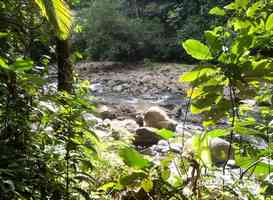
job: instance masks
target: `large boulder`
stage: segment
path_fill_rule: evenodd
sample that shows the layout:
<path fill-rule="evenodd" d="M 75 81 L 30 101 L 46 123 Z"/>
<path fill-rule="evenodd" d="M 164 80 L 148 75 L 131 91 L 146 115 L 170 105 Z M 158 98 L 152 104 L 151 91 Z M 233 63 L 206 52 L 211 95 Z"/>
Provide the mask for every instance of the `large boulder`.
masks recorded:
<path fill-rule="evenodd" d="M 229 156 L 229 153 L 230 143 L 227 141 L 223 139 L 219 138 L 210 138 L 209 141 L 209 148 L 211 152 L 211 155 L 213 164 L 218 165 L 224 164 L 227 160 L 234 160 L 234 150 L 231 145 L 230 154 Z M 192 138 L 191 138 L 187 140 L 184 145 L 183 150 L 182 156 L 185 157 L 190 157 L 194 156 L 194 151 L 192 147 Z"/>
<path fill-rule="evenodd" d="M 136 130 L 136 131 L 133 143 L 134 145 L 144 147 L 149 147 L 158 143 L 162 138 L 157 134 L 155 129 L 150 127 L 141 127 Z"/>
<path fill-rule="evenodd" d="M 147 127 L 151 127 L 161 129 L 167 129 L 172 130 L 174 131 L 177 124 L 177 122 L 171 119 L 164 110 L 156 106 L 154 106 L 150 108 L 144 113 L 144 126 Z"/>

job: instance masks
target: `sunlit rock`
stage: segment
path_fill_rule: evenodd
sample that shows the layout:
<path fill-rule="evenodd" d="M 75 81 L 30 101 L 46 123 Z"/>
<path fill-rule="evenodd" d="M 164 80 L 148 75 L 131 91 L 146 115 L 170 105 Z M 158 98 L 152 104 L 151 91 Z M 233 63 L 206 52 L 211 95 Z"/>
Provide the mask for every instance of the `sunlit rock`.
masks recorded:
<path fill-rule="evenodd" d="M 150 108 L 144 113 L 144 126 L 149 127 L 151 127 L 161 129 L 166 129 L 175 130 L 175 128 L 177 124 L 177 122 L 171 119 L 164 110 L 158 107 L 155 106 Z"/>

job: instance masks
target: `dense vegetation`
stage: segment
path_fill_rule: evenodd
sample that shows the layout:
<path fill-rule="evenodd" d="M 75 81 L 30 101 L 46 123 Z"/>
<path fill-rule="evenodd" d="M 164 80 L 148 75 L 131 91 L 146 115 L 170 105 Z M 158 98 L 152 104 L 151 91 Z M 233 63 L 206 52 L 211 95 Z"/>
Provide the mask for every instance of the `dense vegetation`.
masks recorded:
<path fill-rule="evenodd" d="M 218 0 L 212 1 L 167 1 L 169 0 L 156 1 L 152 0 L 148 1 L 143 0 L 139 1 L 129 0 L 131 1 L 121 0 L 103 0 L 99 1 L 93 1 L 83 4 L 83 9 L 77 10 L 78 16 L 77 32 L 74 43 L 76 49 L 83 53 L 89 58 L 96 60 L 141 61 L 146 58 L 158 61 L 170 61 L 185 60 L 192 61 L 186 54 L 180 44 L 181 40 L 189 37 L 202 38 L 202 32 L 210 27 L 216 20 L 212 17 L 208 15 L 208 11 L 215 5 L 222 5 L 223 1 Z"/>
<path fill-rule="evenodd" d="M 2 0 L 0 4 L 0 101 L 0 199 L 7 200 L 50 199 L 54 200 L 69 199 L 220 199 L 272 199 L 273 139 L 272 95 L 273 65 L 272 60 L 273 12 L 273 1 L 260 0 L 252 1 L 245 0 L 225 1 L 159 1 L 77 0 L 66 2 L 59 0 Z M 101 60 L 138 61 L 146 58 L 162 61 L 182 60 L 187 61 L 200 60 L 200 64 L 181 76 L 180 80 L 189 83 L 191 87 L 188 91 L 189 112 L 202 116 L 202 125 L 205 131 L 194 136 L 191 148 L 196 152 L 189 157 L 171 150 L 158 162 L 154 162 L 153 158 L 139 153 L 132 143 L 132 135 L 128 133 L 117 133 L 107 127 L 115 136 L 104 139 L 99 138 L 94 131 L 96 121 L 87 119 L 87 114 L 94 113 L 96 109 L 91 100 L 88 81 L 80 81 L 73 74 L 71 60 L 79 58 L 81 54 L 89 59 Z M 235 162 L 240 171 L 227 181 L 228 163 L 222 163 L 221 167 L 213 165 L 209 140 L 215 137 L 225 138 L 230 141 L 229 155 L 232 146 L 235 150 Z M 166 140 L 176 140 L 175 133 L 164 129 L 156 133 Z M 48 72 L 57 71 L 57 87 L 52 86 Z M 259 148 L 249 138 L 267 143 L 266 148 Z M 68 8 L 68 4 L 73 8 L 76 15 L 74 27 L 71 12 Z M 75 52 L 70 58 L 70 37 L 73 43 Z M 229 124 L 223 127 L 218 125 L 221 119 Z M 57 62 L 57 70 L 53 67 Z"/>

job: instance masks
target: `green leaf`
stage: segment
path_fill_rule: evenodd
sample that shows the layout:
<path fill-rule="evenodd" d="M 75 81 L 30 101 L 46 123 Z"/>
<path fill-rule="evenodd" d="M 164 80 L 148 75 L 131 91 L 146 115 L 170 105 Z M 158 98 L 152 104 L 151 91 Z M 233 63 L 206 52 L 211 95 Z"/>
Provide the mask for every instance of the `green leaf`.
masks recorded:
<path fill-rule="evenodd" d="M 205 137 L 204 137 L 202 141 L 201 139 L 201 152 L 200 157 L 202 161 L 205 165 L 209 167 L 210 165 L 211 167 L 212 163 L 211 152 L 209 146 L 209 138 L 205 133 Z"/>
<path fill-rule="evenodd" d="M 126 147 L 122 149 L 121 149 L 119 153 L 120 157 L 121 157 L 127 166 L 136 168 L 141 169 L 147 168 L 151 166 L 151 162 L 143 157 L 142 155 L 132 148 Z"/>
<path fill-rule="evenodd" d="M 205 165 L 209 167 L 212 165 L 211 151 L 210 151 L 209 147 L 202 147 L 201 153 L 200 156 L 201 160 L 203 163 Z"/>
<path fill-rule="evenodd" d="M 161 178 L 166 181 L 167 181 L 171 174 L 170 168 L 169 167 L 174 158 L 174 155 L 172 154 L 168 154 L 167 157 L 166 157 L 162 160 L 160 161 L 161 173 Z"/>
<path fill-rule="evenodd" d="M 191 108 L 190 106 L 191 112 L 193 114 L 199 114 L 203 112 L 211 110 L 211 106 L 205 106 L 207 107 L 201 106 L 199 106 L 195 104 L 191 104 Z"/>
<path fill-rule="evenodd" d="M 201 136 L 199 135 L 194 135 L 192 138 L 192 147 L 194 151 L 195 152 L 199 152 L 200 151 L 201 141 Z"/>
<path fill-rule="evenodd" d="M 200 60 L 209 60 L 213 59 L 213 58 L 209 49 L 208 46 L 207 46 L 199 41 L 197 40 L 189 39 L 182 43 L 183 48 L 187 51 L 186 52 L 194 58 Z"/>
<path fill-rule="evenodd" d="M 145 179 L 142 183 L 141 186 L 144 190 L 145 192 L 149 193 L 153 188 L 153 181 L 149 178 Z"/>
<path fill-rule="evenodd" d="M 29 59 L 18 58 L 12 66 L 13 70 L 19 72 L 21 72 L 29 70 L 33 67 L 33 61 L 32 61 Z"/>
<path fill-rule="evenodd" d="M 244 29 L 249 29 L 247 28 L 251 27 L 252 23 L 251 25 L 251 21 L 239 18 L 235 18 L 232 20 L 232 24 L 235 30 L 236 31 Z"/>
<path fill-rule="evenodd" d="M 217 7 L 212 8 L 209 12 L 209 14 L 214 15 L 221 16 L 225 16 L 226 12 L 221 8 Z"/>
<path fill-rule="evenodd" d="M 166 129 L 159 129 L 161 130 L 156 130 L 156 134 L 157 134 L 163 138 L 163 139 L 167 140 L 174 137 L 175 136 L 174 132 L 171 131 Z"/>
<path fill-rule="evenodd" d="M 209 137 L 213 137 L 211 138 L 215 137 L 219 137 L 228 135 L 230 132 L 230 130 L 228 129 L 215 129 L 213 130 L 208 132 L 205 134 Z"/>
<path fill-rule="evenodd" d="M 263 135 L 263 133 L 251 128 L 244 127 L 236 124 L 234 128 L 234 131 L 239 134 L 242 135 L 252 135 L 257 136 L 261 135 L 259 136 Z"/>
<path fill-rule="evenodd" d="M 211 152 L 209 147 L 209 143 L 207 135 L 202 135 L 205 137 L 201 138 L 201 135 L 194 135 L 192 139 L 192 147 L 195 153 L 196 159 L 202 162 L 202 164 L 204 164 L 209 167 L 210 166 L 212 165 Z"/>
<path fill-rule="evenodd" d="M 273 30 L 273 12 L 268 18 L 266 22 L 266 30 L 269 31 Z"/>
<path fill-rule="evenodd" d="M 4 68 L 5 69 L 9 69 L 9 67 L 6 63 L 5 59 L 0 57 L 0 67 Z"/>
<path fill-rule="evenodd" d="M 236 4 L 233 2 L 224 7 L 225 9 L 232 10 L 236 10 L 238 8 Z"/>
<path fill-rule="evenodd" d="M 238 8 L 243 8 L 244 10 L 247 6 L 249 2 L 249 0 L 235 0 L 235 3 Z"/>
<path fill-rule="evenodd" d="M 0 38 L 7 37 L 8 35 L 8 33 L 2 32 L 0 32 Z"/>
<path fill-rule="evenodd" d="M 191 110 L 192 114 L 198 114 L 206 111 L 210 111 L 212 107 L 212 105 L 217 104 L 222 98 L 222 96 L 218 94 L 211 90 L 210 92 L 199 93 L 202 95 L 196 96 L 195 100 L 194 98 L 191 105 Z M 213 89 L 215 89 L 216 90 L 218 88 L 213 87 Z"/>
<path fill-rule="evenodd" d="M 35 0 L 36 5 L 38 6 L 40 10 L 42 15 L 46 17 L 46 18 L 54 27 L 58 37 L 63 40 L 67 39 L 71 30 L 72 24 L 72 16 L 71 12 L 68 7 L 68 6 L 64 1 L 60 0 Z"/>
<path fill-rule="evenodd" d="M 231 46 L 231 51 L 233 54 L 237 54 L 241 55 L 245 51 L 250 48 L 251 44 L 252 46 L 253 37 L 247 35 L 247 36 L 240 37 L 236 38 L 236 39 L 233 43 L 232 48 Z"/>
<path fill-rule="evenodd" d="M 247 1 L 249 0 L 235 0 L 235 2 L 233 2 L 224 7 L 226 9 L 231 10 L 235 10 L 241 8 L 246 9 L 247 6 L 249 2 Z"/>
<path fill-rule="evenodd" d="M 258 11 L 263 7 L 263 2 L 261 1 L 259 1 L 251 5 L 248 9 L 246 13 L 248 17 L 253 17 L 257 12 Z"/>
<path fill-rule="evenodd" d="M 195 81 L 198 77 L 200 73 L 200 71 L 189 71 L 191 72 L 187 72 L 180 76 L 179 81 L 182 82 L 190 82 Z"/>
<path fill-rule="evenodd" d="M 179 78 L 179 82 L 192 82 L 204 76 L 208 77 L 211 76 L 215 76 L 216 74 L 219 70 L 213 66 L 209 66 L 205 67 L 206 66 L 198 68 L 197 68 L 191 71 L 185 73 Z"/>
<path fill-rule="evenodd" d="M 205 31 L 204 35 L 212 53 L 217 53 L 217 52 L 222 50 L 222 45 L 220 37 L 220 34 L 214 31 Z"/>

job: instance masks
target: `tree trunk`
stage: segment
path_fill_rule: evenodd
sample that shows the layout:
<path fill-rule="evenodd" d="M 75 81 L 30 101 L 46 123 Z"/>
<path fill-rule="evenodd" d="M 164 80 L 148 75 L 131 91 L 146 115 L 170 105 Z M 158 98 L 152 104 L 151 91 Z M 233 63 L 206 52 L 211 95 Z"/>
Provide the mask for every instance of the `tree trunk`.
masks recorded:
<path fill-rule="evenodd" d="M 56 47 L 57 56 L 58 70 L 58 90 L 61 91 L 65 91 L 69 93 L 72 93 L 73 89 L 73 67 L 72 63 L 70 59 L 70 43 L 68 39 L 64 40 L 61 40 L 57 38 Z"/>

